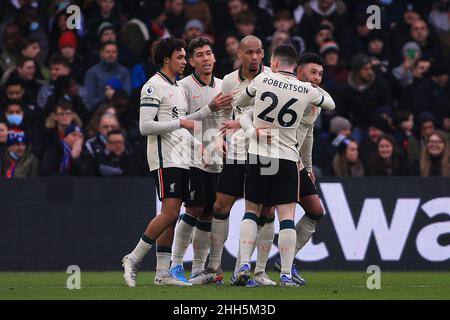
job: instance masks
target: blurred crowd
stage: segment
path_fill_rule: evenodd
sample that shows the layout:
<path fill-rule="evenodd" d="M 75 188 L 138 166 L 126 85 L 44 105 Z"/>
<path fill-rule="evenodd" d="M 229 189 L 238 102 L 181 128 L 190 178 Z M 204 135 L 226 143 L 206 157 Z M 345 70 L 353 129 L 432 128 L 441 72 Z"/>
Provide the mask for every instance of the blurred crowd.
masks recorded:
<path fill-rule="evenodd" d="M 146 138 L 139 134 L 139 98 L 142 85 L 157 71 L 152 61 L 152 44 L 159 38 L 173 36 L 189 40 L 204 35 L 213 42 L 216 59 L 215 75 L 220 78 L 241 66 L 237 54 L 240 38 L 252 34 L 260 37 L 265 45 L 265 65 L 276 46 L 283 43 L 292 43 L 299 52 L 311 51 L 320 54 L 325 62 L 322 86 L 333 96 L 337 106 L 334 112 L 323 112 L 316 123 L 313 156 L 316 175 L 347 177 L 412 175 L 421 176 L 450 176 L 450 85 L 448 80 L 450 60 L 450 0 L 409 1 L 405 0 L 310 0 L 164 0 L 96 0 L 73 1 L 55 0 L 0 0 L 0 176 L 7 178 L 62 175 L 83 176 L 146 176 L 149 170 L 146 161 Z M 380 7 L 379 29 L 369 29 L 367 9 L 371 4 Z M 81 10 L 79 16 L 66 9 L 71 5 L 77 5 Z"/>

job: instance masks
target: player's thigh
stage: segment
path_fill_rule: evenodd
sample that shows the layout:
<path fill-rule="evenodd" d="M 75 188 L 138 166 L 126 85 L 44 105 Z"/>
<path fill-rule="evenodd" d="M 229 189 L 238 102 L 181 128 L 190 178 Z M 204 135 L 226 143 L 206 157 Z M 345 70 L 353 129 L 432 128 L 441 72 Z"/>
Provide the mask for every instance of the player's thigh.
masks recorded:
<path fill-rule="evenodd" d="M 165 199 L 178 199 L 182 202 L 186 201 L 188 196 L 189 170 L 175 167 L 168 168 L 161 168 L 157 170 L 152 171 L 152 175 L 154 178 L 158 196 L 161 202 L 164 202 Z"/>
<path fill-rule="evenodd" d="M 314 195 L 318 195 L 317 189 L 306 169 L 302 169 L 299 173 L 300 185 L 299 193 L 300 197 L 300 199 L 303 198 Z"/>
<path fill-rule="evenodd" d="M 310 195 L 303 197 L 301 197 L 299 203 L 305 212 L 310 213 L 316 215 L 322 215 L 324 214 L 324 210 L 321 204 L 319 196 L 316 194 L 314 195 Z"/>
<path fill-rule="evenodd" d="M 245 179 L 244 189 L 244 198 L 249 201 L 256 204 L 261 205 L 266 202 L 270 195 L 270 190 L 269 185 L 272 177 L 263 173 L 265 166 L 262 162 L 258 156 L 255 161 L 249 161 L 247 168 Z"/>
<path fill-rule="evenodd" d="M 214 212 L 214 205 L 216 201 L 216 194 L 217 182 L 219 177 L 219 173 L 204 172 L 205 197 L 203 215 L 208 215 L 212 216 Z"/>
<path fill-rule="evenodd" d="M 205 206 L 205 202 L 206 196 L 205 192 L 207 187 L 205 183 L 204 171 L 195 167 L 191 167 L 189 171 L 189 195 L 185 204 L 186 208 L 186 212 L 193 216 L 197 218 L 202 214 Z"/>
<path fill-rule="evenodd" d="M 236 163 L 238 164 L 233 164 L 225 163 L 222 170 L 217 182 L 217 192 L 221 193 L 226 194 L 235 198 L 242 198 L 244 193 L 244 183 L 246 172 L 246 164 Z"/>
<path fill-rule="evenodd" d="M 299 199 L 299 175 L 297 167 L 297 164 L 293 161 L 283 159 L 279 159 L 279 168 L 276 174 L 272 176 L 269 185 L 270 190 L 268 198 L 270 203 L 276 206 L 277 205 L 295 203 L 297 203 Z"/>

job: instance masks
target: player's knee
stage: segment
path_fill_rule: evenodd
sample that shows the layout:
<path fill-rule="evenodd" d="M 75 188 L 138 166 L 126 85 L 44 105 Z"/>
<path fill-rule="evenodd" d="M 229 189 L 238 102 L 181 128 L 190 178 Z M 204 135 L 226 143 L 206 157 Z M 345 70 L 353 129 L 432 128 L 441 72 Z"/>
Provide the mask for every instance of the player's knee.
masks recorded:
<path fill-rule="evenodd" d="M 202 207 L 187 207 L 186 210 L 187 213 L 195 218 L 199 218 L 203 213 L 203 211 L 204 211 Z"/>
<path fill-rule="evenodd" d="M 226 201 L 221 200 L 217 200 L 214 205 L 213 210 L 214 208 L 214 215 L 216 218 L 216 215 L 220 215 L 222 219 L 225 219 L 229 217 L 229 214 L 231 209 L 231 205 Z"/>
<path fill-rule="evenodd" d="M 166 209 L 168 210 L 163 210 L 161 213 L 161 215 L 164 215 L 168 222 L 172 225 L 172 224 L 176 224 L 178 220 L 179 216 L 179 210 L 171 209 Z"/>
<path fill-rule="evenodd" d="M 261 211 L 261 216 L 263 216 L 269 219 L 275 217 L 275 207 L 263 207 Z"/>

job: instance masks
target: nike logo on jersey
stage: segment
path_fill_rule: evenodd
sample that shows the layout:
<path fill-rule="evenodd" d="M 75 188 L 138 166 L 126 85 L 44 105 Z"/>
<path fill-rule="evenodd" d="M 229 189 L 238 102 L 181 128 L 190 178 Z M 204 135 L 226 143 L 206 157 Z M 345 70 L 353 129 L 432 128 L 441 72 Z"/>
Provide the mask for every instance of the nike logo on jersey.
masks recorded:
<path fill-rule="evenodd" d="M 199 94 L 199 96 L 195 96 L 195 95 L 191 98 L 196 99 L 197 99 L 201 97 Z"/>

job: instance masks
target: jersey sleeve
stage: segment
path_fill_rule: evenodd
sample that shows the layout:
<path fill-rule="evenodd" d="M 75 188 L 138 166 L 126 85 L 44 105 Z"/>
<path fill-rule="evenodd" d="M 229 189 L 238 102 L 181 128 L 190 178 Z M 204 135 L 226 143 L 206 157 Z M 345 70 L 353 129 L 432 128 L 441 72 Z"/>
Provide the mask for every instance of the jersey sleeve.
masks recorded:
<path fill-rule="evenodd" d="M 143 107 L 159 107 L 162 101 L 163 94 L 156 84 L 155 84 L 151 82 L 150 83 L 146 83 L 141 90 L 140 101 L 140 106 Z"/>
<path fill-rule="evenodd" d="M 332 98 L 326 91 L 319 87 L 313 84 L 309 83 L 309 95 L 310 103 L 316 106 L 327 110 L 334 110 L 335 108 L 335 104 L 333 99 Z"/>

